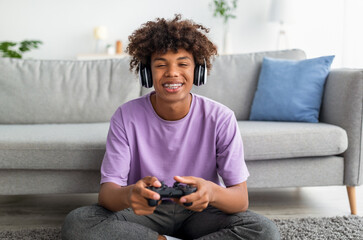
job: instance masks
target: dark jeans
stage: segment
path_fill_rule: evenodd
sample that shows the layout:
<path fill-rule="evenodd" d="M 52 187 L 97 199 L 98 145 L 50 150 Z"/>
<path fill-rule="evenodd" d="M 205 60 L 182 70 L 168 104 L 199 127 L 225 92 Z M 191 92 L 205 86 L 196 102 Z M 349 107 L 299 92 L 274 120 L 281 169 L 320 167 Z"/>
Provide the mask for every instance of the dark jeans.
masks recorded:
<path fill-rule="evenodd" d="M 235 214 L 226 214 L 215 208 L 210 206 L 202 212 L 195 212 L 188 210 L 181 206 L 171 202 L 164 202 L 157 207 L 153 214 L 144 216 L 135 215 L 131 209 L 127 209 L 117 212 L 112 212 L 102 207 L 97 205 L 82 207 L 74 210 L 67 215 L 62 230 L 62 239 L 89 239 L 101 239 L 105 240 L 118 239 L 157 239 L 158 235 L 167 235 L 185 239 L 280 239 L 280 235 L 277 227 L 271 220 L 250 211 L 243 212 Z"/>

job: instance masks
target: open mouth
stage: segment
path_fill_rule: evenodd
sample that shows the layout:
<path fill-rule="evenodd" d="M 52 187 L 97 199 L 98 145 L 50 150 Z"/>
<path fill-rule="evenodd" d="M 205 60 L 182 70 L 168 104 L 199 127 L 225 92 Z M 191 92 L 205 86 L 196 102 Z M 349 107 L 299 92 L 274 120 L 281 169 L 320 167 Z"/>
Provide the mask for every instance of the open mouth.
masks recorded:
<path fill-rule="evenodd" d="M 168 90 L 176 90 L 183 86 L 183 84 L 181 83 L 176 83 L 172 84 L 164 83 L 166 84 L 161 85 Z"/>

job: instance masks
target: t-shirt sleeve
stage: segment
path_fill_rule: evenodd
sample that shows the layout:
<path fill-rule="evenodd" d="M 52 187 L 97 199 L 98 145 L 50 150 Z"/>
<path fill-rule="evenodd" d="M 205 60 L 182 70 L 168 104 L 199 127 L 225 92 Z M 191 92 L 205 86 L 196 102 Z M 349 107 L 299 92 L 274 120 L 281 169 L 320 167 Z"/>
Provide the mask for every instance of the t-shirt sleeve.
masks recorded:
<path fill-rule="evenodd" d="M 128 141 L 122 120 L 121 111 L 120 107 L 111 118 L 109 130 L 107 138 L 106 147 L 106 151 L 102 162 L 101 169 L 101 183 L 112 182 L 117 184 L 121 186 L 126 186 L 130 169 L 130 151 Z"/>
<path fill-rule="evenodd" d="M 218 173 L 222 178 L 226 186 L 230 186 L 238 184 L 246 181 L 249 176 L 249 172 L 245 163 L 244 154 L 243 144 L 241 135 L 238 126 L 237 121 L 234 114 L 230 114 L 230 116 L 226 118 L 217 130 L 217 169 Z"/>

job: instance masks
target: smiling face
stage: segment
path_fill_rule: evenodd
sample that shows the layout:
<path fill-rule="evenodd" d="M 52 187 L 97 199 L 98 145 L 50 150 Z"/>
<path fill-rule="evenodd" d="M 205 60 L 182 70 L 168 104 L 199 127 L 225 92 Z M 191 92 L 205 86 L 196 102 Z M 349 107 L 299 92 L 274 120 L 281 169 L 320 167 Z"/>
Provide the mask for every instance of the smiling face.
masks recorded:
<path fill-rule="evenodd" d="M 183 49 L 178 49 L 177 53 L 169 49 L 165 54 L 155 53 L 151 56 L 151 68 L 154 86 L 157 100 L 160 101 L 164 104 L 172 104 L 176 103 L 185 104 L 190 104 L 190 98 L 189 94 L 193 86 L 194 71 L 195 65 L 193 55 L 189 52 Z"/>

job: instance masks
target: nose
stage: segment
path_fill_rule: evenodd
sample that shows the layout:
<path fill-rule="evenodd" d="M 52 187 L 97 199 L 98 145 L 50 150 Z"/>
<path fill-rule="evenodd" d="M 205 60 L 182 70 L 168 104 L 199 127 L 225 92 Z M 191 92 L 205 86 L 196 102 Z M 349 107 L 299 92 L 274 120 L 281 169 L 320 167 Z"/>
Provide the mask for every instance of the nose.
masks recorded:
<path fill-rule="evenodd" d="M 179 76 L 179 72 L 177 66 L 177 65 L 172 64 L 170 65 L 169 65 L 166 72 L 165 71 L 165 76 L 168 77 L 177 77 Z"/>

